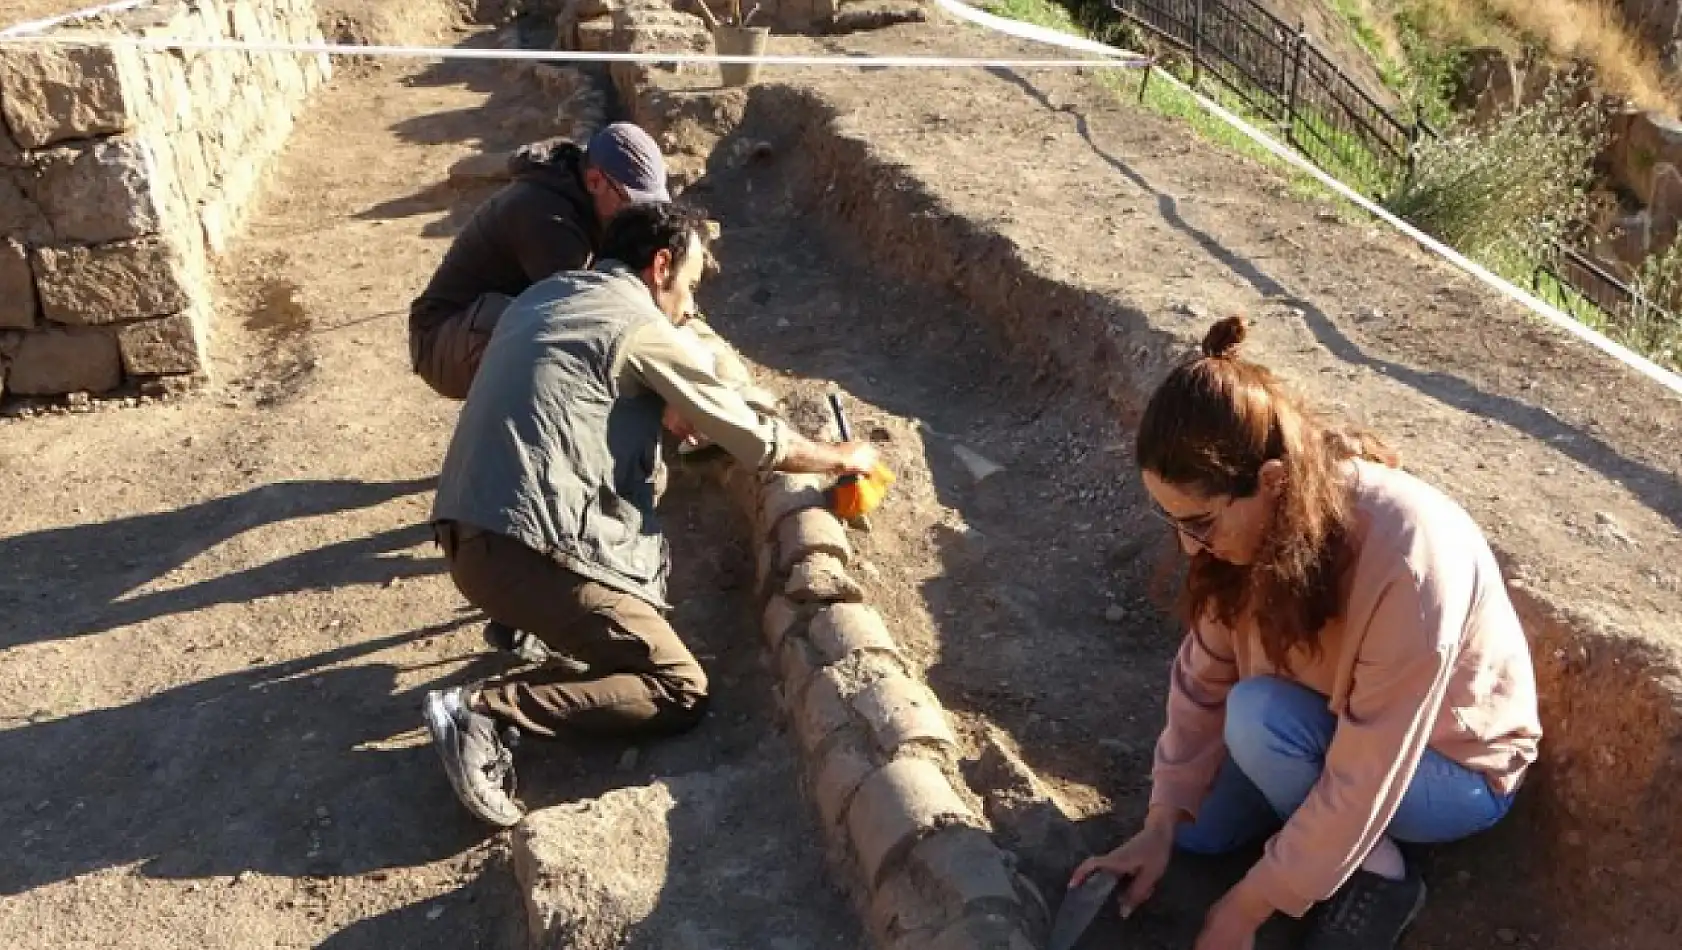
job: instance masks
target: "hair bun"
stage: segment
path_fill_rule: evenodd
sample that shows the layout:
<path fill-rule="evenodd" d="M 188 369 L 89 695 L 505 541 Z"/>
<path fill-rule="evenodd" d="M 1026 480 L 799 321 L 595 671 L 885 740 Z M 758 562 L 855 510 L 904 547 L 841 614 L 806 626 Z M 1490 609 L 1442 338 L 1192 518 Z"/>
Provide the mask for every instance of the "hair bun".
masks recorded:
<path fill-rule="evenodd" d="M 1247 336 L 1247 323 L 1241 315 L 1235 315 L 1220 320 L 1210 327 L 1201 343 L 1201 350 L 1205 357 L 1216 359 L 1229 359 L 1236 358 L 1239 349 Z"/>

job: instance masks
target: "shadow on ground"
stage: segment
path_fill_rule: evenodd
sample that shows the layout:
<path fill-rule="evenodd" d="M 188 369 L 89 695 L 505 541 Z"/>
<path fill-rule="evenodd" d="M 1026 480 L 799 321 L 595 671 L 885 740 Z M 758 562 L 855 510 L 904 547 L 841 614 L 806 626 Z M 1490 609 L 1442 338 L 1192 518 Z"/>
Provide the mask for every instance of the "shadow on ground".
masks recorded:
<path fill-rule="evenodd" d="M 431 537 L 425 525 L 412 525 L 340 542 L 185 586 L 128 596 L 241 533 L 266 525 L 371 507 L 432 489 L 434 478 L 399 481 L 308 480 L 273 483 L 174 510 L 85 525 L 48 529 L 0 539 L 0 563 L 8 566 L 0 584 L 0 649 L 88 635 L 215 606 L 327 586 L 371 585 L 438 572 L 441 562 L 398 555 Z"/>
<path fill-rule="evenodd" d="M 399 633 L 300 659 L 267 665 L 171 689 L 134 703 L 0 731 L 0 758 L 13 775 L 0 810 L 0 824 L 14 837 L 0 873 L 0 894 L 14 894 L 74 876 L 138 861 L 142 874 L 164 878 L 198 878 L 250 871 L 289 877 L 345 875 L 424 863 L 458 852 L 484 838 L 485 832 L 462 818 L 447 788 L 435 783 L 436 755 L 424 745 L 382 747 L 418 726 L 419 690 L 393 691 L 399 667 L 369 656 L 459 628 L 459 622 Z"/>
<path fill-rule="evenodd" d="M 459 86 L 484 95 L 482 104 L 419 115 L 396 123 L 391 129 L 400 140 L 427 144 L 466 143 L 483 152 L 506 152 L 521 145 L 560 134 L 563 126 L 555 101 L 526 76 L 526 63 L 448 60 L 433 64 L 405 83 L 412 88 Z M 358 220 L 389 220 L 447 212 L 422 226 L 424 237 L 448 237 L 458 233 L 476 207 L 500 184 L 496 182 L 450 180 L 444 168 L 419 172 L 416 178 L 432 181 L 409 195 L 382 202 L 354 215 Z M 492 33 L 481 33 L 457 45 L 466 48 L 492 48 L 499 46 Z"/>
<path fill-rule="evenodd" d="M 1174 196 L 1159 189 L 1130 164 L 1102 147 L 1095 139 L 1087 116 L 1074 106 L 1054 104 L 1034 83 L 1012 70 L 993 66 L 987 72 L 1029 95 L 1047 110 L 1067 114 L 1092 151 L 1142 191 L 1155 197 L 1162 222 L 1190 238 L 1212 258 L 1263 297 L 1298 309 L 1318 342 L 1341 361 L 1381 373 L 1445 405 L 1473 415 L 1497 419 L 1526 434 L 1550 444 L 1579 463 L 1623 485 L 1652 510 L 1682 527 L 1682 490 L 1673 471 L 1625 455 L 1609 443 L 1535 405 L 1485 390 L 1455 374 L 1426 371 L 1371 355 L 1345 333 L 1316 303 L 1292 290 L 1248 258 L 1185 219 Z"/>

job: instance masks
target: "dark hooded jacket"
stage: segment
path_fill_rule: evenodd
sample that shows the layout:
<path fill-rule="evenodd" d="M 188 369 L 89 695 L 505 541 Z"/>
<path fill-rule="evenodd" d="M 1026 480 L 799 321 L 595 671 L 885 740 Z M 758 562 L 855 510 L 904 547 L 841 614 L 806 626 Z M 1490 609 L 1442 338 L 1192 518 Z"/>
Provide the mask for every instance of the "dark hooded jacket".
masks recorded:
<path fill-rule="evenodd" d="M 411 331 L 425 332 L 468 308 L 481 296 L 490 292 L 515 298 L 534 283 L 559 272 L 588 269 L 601 234 L 593 203 L 583 184 L 584 158 L 581 148 L 570 142 L 554 140 L 522 147 L 509 160 L 512 181 L 478 208 L 450 246 L 429 284 L 410 306 Z"/>

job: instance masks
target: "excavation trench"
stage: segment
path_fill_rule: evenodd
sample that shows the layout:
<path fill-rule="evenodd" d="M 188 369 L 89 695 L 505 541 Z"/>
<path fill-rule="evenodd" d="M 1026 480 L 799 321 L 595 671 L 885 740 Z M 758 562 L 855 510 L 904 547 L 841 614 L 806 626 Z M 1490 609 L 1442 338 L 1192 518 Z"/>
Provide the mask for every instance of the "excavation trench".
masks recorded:
<path fill-rule="evenodd" d="M 1165 360 L 1186 344 L 1128 306 L 1036 270 L 1008 240 L 947 208 L 925 182 L 883 156 L 819 94 L 798 86 L 769 84 L 723 99 L 644 90 L 638 115 L 708 156 L 706 174 L 687 194 L 722 222 L 721 276 L 704 288 L 703 307 L 808 429 L 824 424 L 822 393 L 833 384 L 846 393 L 856 431 L 879 441 L 901 477 L 891 501 L 856 542 L 865 590 L 959 726 L 969 789 L 994 821 L 996 840 L 1017 851 L 1023 871 L 1043 888 L 1054 889 L 1083 851 L 1109 846 L 1136 824 L 1146 803 L 1150 754 L 1160 724 L 1168 661 L 1179 637 L 1153 597 L 1166 540 L 1149 515 L 1130 458 L 1128 427 Z M 1682 831 L 1674 806 L 1676 707 L 1667 655 L 1629 640 L 1601 636 L 1522 585 L 1513 585 L 1538 662 L 1548 739 L 1544 760 L 1508 822 L 1479 840 L 1422 854 L 1434 896 L 1407 946 L 1652 947 L 1673 946 L 1680 906 L 1664 878 Z M 1243 856 L 1220 863 L 1179 862 L 1152 912 L 1129 924 L 1130 947 L 1188 946 L 1206 905 L 1247 866 Z M 1018 806 L 1028 787 L 1055 799 L 1060 817 Z M 1096 927 L 1089 946 L 1109 946 L 1123 931 L 1109 918 Z M 1263 946 L 1286 946 L 1290 927 L 1277 924 Z M 975 455 L 1003 467 L 991 473 L 976 467 Z"/>

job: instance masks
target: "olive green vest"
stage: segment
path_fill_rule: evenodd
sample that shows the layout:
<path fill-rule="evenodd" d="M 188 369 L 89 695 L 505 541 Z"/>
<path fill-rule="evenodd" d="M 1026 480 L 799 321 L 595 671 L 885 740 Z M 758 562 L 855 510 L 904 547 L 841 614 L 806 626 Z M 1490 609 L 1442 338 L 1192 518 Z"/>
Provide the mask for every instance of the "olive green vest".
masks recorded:
<path fill-rule="evenodd" d="M 639 276 L 617 262 L 603 261 L 595 271 L 562 273 L 539 282 L 516 298 L 497 323 L 459 417 L 436 492 L 432 520 L 461 522 L 510 537 L 557 560 L 570 570 L 664 608 L 668 568 L 667 545 L 654 512 L 664 404 L 657 394 L 621 395 L 616 378 L 619 353 L 629 332 L 649 321 L 665 319 Z"/>

